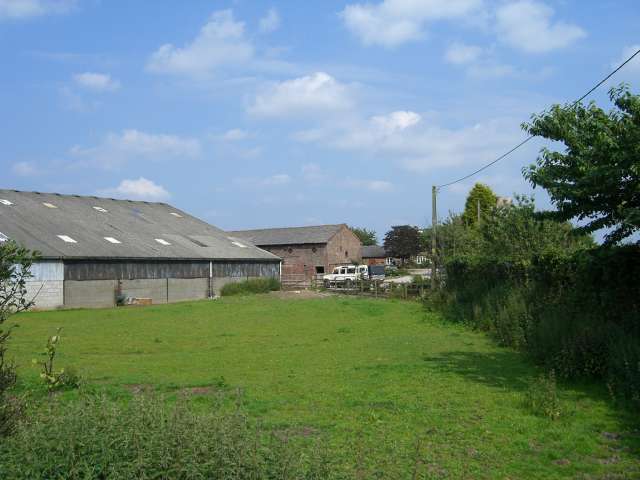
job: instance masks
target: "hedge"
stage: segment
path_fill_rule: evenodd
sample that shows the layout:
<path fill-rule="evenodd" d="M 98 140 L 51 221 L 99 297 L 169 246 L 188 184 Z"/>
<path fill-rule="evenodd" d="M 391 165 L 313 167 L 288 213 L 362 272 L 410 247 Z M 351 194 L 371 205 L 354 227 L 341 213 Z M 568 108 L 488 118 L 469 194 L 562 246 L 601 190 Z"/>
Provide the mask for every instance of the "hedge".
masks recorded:
<path fill-rule="evenodd" d="M 640 408 L 640 245 L 583 250 L 568 256 L 548 255 L 534 258 L 529 262 L 516 263 L 489 261 L 451 261 L 446 266 L 447 279 L 443 297 L 445 314 L 451 319 L 462 321 L 489 332 L 502 344 L 526 351 L 539 363 L 546 366 L 564 378 L 594 378 L 604 380 L 613 394 L 630 401 L 635 407 Z"/>

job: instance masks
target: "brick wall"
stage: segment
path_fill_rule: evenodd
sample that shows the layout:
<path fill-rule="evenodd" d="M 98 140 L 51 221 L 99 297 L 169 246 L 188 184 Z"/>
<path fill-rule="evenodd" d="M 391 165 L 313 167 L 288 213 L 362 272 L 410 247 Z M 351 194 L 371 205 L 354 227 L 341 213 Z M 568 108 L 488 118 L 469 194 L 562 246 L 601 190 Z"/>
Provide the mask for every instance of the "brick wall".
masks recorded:
<path fill-rule="evenodd" d="M 329 270 L 336 266 L 351 263 L 362 263 L 362 246 L 360 241 L 357 236 L 347 228 L 343 227 L 337 234 L 332 237 L 327 245 L 327 263 Z"/>

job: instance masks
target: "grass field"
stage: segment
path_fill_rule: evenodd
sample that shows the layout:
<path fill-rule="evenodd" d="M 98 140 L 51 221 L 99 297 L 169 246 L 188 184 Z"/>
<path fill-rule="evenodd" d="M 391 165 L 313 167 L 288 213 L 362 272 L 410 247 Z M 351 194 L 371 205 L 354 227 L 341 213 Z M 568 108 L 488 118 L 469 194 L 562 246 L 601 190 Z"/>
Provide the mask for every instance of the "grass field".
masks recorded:
<path fill-rule="evenodd" d="M 637 420 L 612 406 L 603 390 L 592 386 L 562 385 L 559 392 L 564 415 L 555 421 L 533 415 L 524 405 L 524 394 L 530 380 L 540 373 L 519 354 L 496 346 L 484 336 L 456 325 L 444 324 L 436 314 L 426 313 L 419 303 L 356 298 L 280 299 L 270 295 L 139 308 L 21 313 L 10 347 L 18 362 L 23 390 L 40 389 L 37 369 L 30 363 L 58 327 L 64 327 L 58 366 L 75 366 L 83 377 L 87 388 L 125 399 L 138 389 L 165 392 L 170 399 L 184 391 L 205 408 L 217 393 L 233 398 L 239 390 L 248 414 L 266 427 L 285 430 L 304 440 L 317 437 L 325 439 L 337 461 L 352 469 L 355 457 L 375 466 L 385 478 L 407 478 L 418 456 L 433 478 L 640 478 L 640 441 Z M 79 392 L 66 392 L 63 400 L 72 402 Z"/>

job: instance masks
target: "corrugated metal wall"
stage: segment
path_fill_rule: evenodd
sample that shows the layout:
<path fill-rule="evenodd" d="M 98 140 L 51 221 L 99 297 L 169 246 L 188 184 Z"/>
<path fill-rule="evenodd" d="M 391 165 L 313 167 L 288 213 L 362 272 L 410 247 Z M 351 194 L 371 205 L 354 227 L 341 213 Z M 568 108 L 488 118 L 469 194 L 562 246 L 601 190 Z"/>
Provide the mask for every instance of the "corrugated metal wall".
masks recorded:
<path fill-rule="evenodd" d="M 125 280 L 148 279 L 183 278 L 209 278 L 209 261 L 177 261 L 173 262 L 131 261 L 72 261 L 66 260 L 64 266 L 64 279 L 77 281 L 90 280 Z M 271 262 L 258 262 L 237 261 L 233 262 L 213 262 L 213 277 L 279 277 L 279 263 Z"/>
<path fill-rule="evenodd" d="M 31 276 L 30 280 L 35 281 L 61 281 L 64 277 L 64 267 L 62 261 L 38 260 L 40 261 L 34 262 L 30 269 Z"/>

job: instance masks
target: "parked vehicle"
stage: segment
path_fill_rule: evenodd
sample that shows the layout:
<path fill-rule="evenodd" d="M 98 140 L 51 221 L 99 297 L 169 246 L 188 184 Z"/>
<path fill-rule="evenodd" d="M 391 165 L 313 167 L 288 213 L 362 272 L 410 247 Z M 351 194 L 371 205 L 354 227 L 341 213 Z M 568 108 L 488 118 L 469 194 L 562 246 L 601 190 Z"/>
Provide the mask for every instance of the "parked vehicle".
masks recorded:
<path fill-rule="evenodd" d="M 382 280 L 384 279 L 384 266 L 350 265 L 341 266 L 335 267 L 331 273 L 323 276 L 323 283 L 326 288 L 330 288 L 339 286 L 345 288 L 352 288 L 358 280 L 367 280 L 371 279 Z"/>

